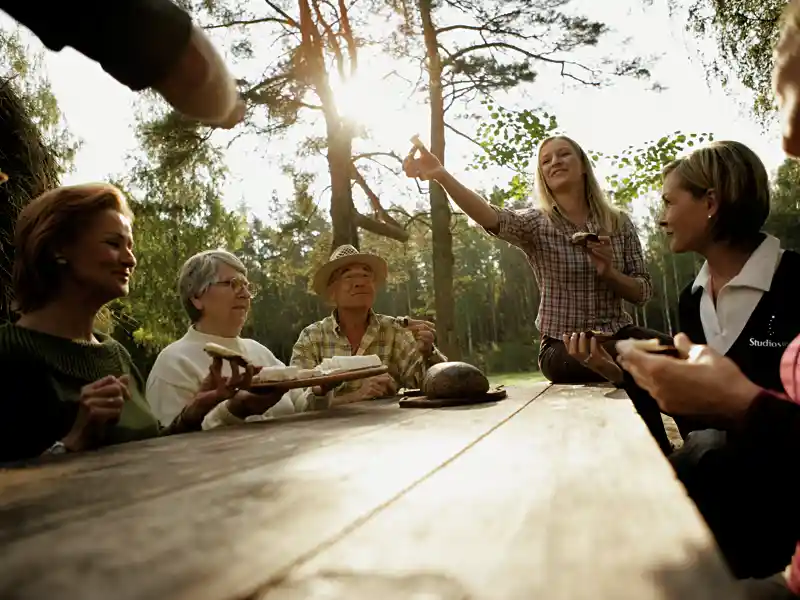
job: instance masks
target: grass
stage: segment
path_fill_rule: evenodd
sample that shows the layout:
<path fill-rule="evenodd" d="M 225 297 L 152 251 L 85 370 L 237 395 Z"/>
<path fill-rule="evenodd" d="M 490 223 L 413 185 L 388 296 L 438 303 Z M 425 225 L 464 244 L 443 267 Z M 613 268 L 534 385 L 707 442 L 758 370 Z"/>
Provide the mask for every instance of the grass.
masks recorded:
<path fill-rule="evenodd" d="M 539 370 L 534 372 L 523 372 L 505 373 L 489 374 L 488 378 L 492 386 L 500 385 L 504 385 L 508 386 L 528 384 L 541 382 L 546 380 Z"/>

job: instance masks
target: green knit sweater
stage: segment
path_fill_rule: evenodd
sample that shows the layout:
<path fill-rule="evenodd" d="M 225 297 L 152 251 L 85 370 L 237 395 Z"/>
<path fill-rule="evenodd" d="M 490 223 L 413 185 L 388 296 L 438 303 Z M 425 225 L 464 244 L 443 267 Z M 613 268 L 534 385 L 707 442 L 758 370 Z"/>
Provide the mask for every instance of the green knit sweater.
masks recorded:
<path fill-rule="evenodd" d="M 81 387 L 109 375 L 120 376 L 129 374 L 131 385 L 131 400 L 125 403 L 118 423 L 107 431 L 106 443 L 112 444 L 152 437 L 159 435 L 159 425 L 144 397 L 144 382 L 126 349 L 114 339 L 96 332 L 99 344 L 77 342 L 9 324 L 0 326 L 0 462 L 36 457 L 69 432 L 76 418 Z"/>

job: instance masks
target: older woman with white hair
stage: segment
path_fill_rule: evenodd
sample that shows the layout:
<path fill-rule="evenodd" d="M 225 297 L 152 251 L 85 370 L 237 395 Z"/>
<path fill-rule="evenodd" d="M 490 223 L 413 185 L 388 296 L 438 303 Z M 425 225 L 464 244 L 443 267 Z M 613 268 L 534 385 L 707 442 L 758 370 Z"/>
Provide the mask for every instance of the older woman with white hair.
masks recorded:
<path fill-rule="evenodd" d="M 156 416 L 162 423 L 169 423 L 191 399 L 193 392 L 207 374 L 211 359 L 204 350 L 206 343 L 214 343 L 241 354 L 253 364 L 260 367 L 283 366 L 270 350 L 255 340 L 239 337 L 247 317 L 253 293 L 244 264 L 235 255 L 223 250 L 210 250 L 196 254 L 187 260 L 180 271 L 178 285 L 181 301 L 191 321 L 187 333 L 180 339 L 166 347 L 158 356 L 147 380 L 147 397 Z M 304 396 L 302 390 L 292 390 L 280 398 L 278 402 L 264 414 L 265 417 L 280 416 L 304 410 Z M 204 427 L 241 422 L 241 418 L 226 409 L 227 402 L 214 413 L 215 424 L 204 423 Z"/>

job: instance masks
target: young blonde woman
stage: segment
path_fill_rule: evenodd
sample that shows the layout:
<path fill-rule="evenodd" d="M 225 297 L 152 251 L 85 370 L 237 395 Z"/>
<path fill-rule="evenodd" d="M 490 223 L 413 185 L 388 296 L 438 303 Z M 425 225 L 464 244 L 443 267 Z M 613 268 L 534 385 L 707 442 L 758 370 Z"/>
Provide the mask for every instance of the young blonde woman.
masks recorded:
<path fill-rule="evenodd" d="M 633 326 L 631 316 L 624 310 L 624 301 L 641 305 L 652 296 L 652 280 L 646 270 L 641 243 L 631 219 L 608 202 L 600 187 L 587 154 L 576 142 L 564 135 L 545 139 L 539 147 L 536 176 L 537 206 L 520 210 L 497 208 L 462 184 L 446 170 L 435 156 L 423 148 L 415 148 L 403 163 L 408 177 L 437 181 L 462 210 L 489 233 L 524 250 L 539 287 L 541 298 L 536 323 L 541 335 L 539 365 L 543 374 L 553 383 L 587 383 L 609 380 L 619 385 L 625 384 L 624 374 L 608 353 L 585 333 L 591 331 L 603 332 L 612 339 L 653 337 L 656 333 Z M 670 447 L 660 416 L 649 401 L 640 413 L 663 449 L 667 451 Z M 573 236 L 582 231 L 599 236 L 584 247 L 572 243 Z M 613 341 L 605 346 L 613 354 Z"/>

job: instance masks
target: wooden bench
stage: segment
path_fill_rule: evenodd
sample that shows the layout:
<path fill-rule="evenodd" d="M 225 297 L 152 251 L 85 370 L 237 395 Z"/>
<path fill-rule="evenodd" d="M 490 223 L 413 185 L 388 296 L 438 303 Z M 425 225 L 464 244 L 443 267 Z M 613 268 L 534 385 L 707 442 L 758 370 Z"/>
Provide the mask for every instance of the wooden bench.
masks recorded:
<path fill-rule="evenodd" d="M 703 523 L 625 395 L 610 388 L 536 385 L 509 389 L 509 398 L 495 404 L 447 409 L 400 409 L 394 400 L 365 403 L 268 422 L 125 445 L 28 468 L 0 471 L 0 599 L 74 600 L 145 599 L 240 600 L 334 599 L 406 600 L 605 599 L 734 600 L 740 597 Z"/>

